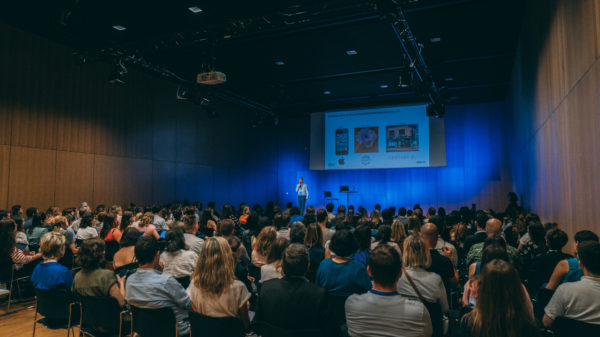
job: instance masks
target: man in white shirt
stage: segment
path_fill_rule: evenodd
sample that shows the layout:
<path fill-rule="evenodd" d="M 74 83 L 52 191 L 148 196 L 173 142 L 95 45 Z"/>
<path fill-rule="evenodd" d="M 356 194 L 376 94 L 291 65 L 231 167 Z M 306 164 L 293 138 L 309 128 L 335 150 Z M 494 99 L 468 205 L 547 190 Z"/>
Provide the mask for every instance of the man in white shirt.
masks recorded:
<path fill-rule="evenodd" d="M 197 233 L 199 225 L 197 220 L 194 215 L 186 215 L 184 218 L 184 227 L 185 229 L 184 238 L 186 246 L 186 249 L 194 251 L 195 253 L 199 255 L 202 248 L 204 244 L 204 240 L 200 238 L 195 235 Z"/>
<path fill-rule="evenodd" d="M 301 177 L 300 176 L 299 181 L 299 182 L 296 187 L 296 191 L 298 195 L 298 199 L 300 211 L 301 211 L 300 215 L 304 215 L 305 203 L 309 196 L 307 185 L 303 182 L 303 178 Z"/>

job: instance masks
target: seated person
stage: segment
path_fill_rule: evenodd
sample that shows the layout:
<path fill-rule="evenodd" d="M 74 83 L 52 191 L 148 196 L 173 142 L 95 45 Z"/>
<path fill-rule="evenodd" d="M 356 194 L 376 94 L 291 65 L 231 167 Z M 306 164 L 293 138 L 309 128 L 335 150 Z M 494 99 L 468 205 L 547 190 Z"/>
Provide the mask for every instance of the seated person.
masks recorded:
<path fill-rule="evenodd" d="M 6 220 L 0 220 L 0 262 L 2 266 L 7 266 L 8 270 L 4 271 L 10 278 L 10 263 L 23 265 L 24 264 L 31 264 L 27 271 L 31 272 L 35 264 L 30 262 L 37 261 L 42 257 L 41 253 L 34 254 L 32 253 L 26 253 L 17 247 L 16 240 L 17 228 L 15 222 L 11 218 Z"/>
<path fill-rule="evenodd" d="M 267 259 L 267 263 L 261 267 L 261 276 L 260 283 L 267 281 L 274 278 L 282 278 L 283 276 L 281 266 L 283 253 L 289 244 L 289 242 L 286 238 L 282 237 L 277 237 L 274 242 Z"/>
<path fill-rule="evenodd" d="M 303 243 L 307 246 L 309 250 L 310 262 L 310 270 L 307 276 L 312 283 L 316 277 L 316 273 L 321 262 L 325 257 L 325 249 L 323 243 L 323 239 L 322 230 L 317 223 L 313 223 L 308 226 L 305 237 Z"/>
<path fill-rule="evenodd" d="M 204 244 L 204 240 L 196 236 L 199 228 L 198 220 L 195 215 L 186 215 L 183 220 L 185 232 L 184 237 L 186 248 L 187 249 L 192 251 L 199 255 L 202 248 Z"/>
<path fill-rule="evenodd" d="M 98 237 L 98 233 L 94 226 L 94 217 L 91 212 L 87 211 L 82 215 L 79 225 L 79 228 L 76 234 L 76 239 L 80 240 L 84 240 L 92 238 Z"/>
<path fill-rule="evenodd" d="M 31 227 L 27 231 L 27 239 L 30 246 L 39 246 L 41 237 L 48 232 L 48 229 L 43 226 L 42 220 L 42 216 L 36 214 L 33 218 Z"/>
<path fill-rule="evenodd" d="M 142 308 L 156 309 L 159 308 L 170 308 L 173 310 L 178 327 L 179 335 L 183 335 L 188 334 L 190 330 L 188 318 L 188 312 L 191 308 L 191 301 L 185 290 L 180 283 L 171 276 L 160 271 L 162 268 L 159 262 L 159 243 L 154 236 L 151 235 L 138 239 L 135 248 L 135 257 L 138 259 L 139 267 L 136 272 L 129 276 L 126 285 L 125 299 L 130 305 Z"/>
<path fill-rule="evenodd" d="M 252 249 L 251 260 L 252 264 L 257 267 L 260 267 L 267 263 L 267 258 L 275 240 L 277 237 L 277 232 L 274 226 L 267 226 L 262 229 L 256 238 L 253 236 L 251 242 Z"/>
<path fill-rule="evenodd" d="M 449 310 L 445 287 L 441 278 L 438 274 L 426 270 L 431 265 L 431 257 L 430 253 L 421 237 L 417 236 L 410 236 L 404 242 L 404 253 L 402 258 L 405 271 L 398 282 L 398 292 L 402 295 L 416 298 L 420 297 L 409 280 L 410 279 L 421 295 L 427 301 L 431 303 L 438 303 L 442 313 L 446 314 Z"/>
<path fill-rule="evenodd" d="M 144 213 L 139 223 L 137 228 L 140 233 L 142 233 L 142 237 L 153 236 L 156 240 L 160 239 L 160 236 L 157 230 L 155 225 L 153 223 L 154 219 L 154 215 L 150 212 L 145 212 L 147 213 Z"/>
<path fill-rule="evenodd" d="M 579 281 L 583 275 L 583 270 L 579 267 L 579 263 L 577 257 L 573 257 L 561 261 L 557 264 L 546 287 L 548 289 L 554 290 L 562 283 Z M 582 243 L 586 241 L 599 242 L 599 237 L 593 232 L 588 230 L 584 230 L 576 233 L 574 237 L 574 242 L 575 252 L 578 253 L 578 246 Z"/>
<path fill-rule="evenodd" d="M 287 330 L 320 330 L 324 332 L 326 319 L 325 289 L 308 281 L 305 276 L 309 268 L 309 251 L 303 244 L 291 244 L 285 250 L 282 262 L 284 277 L 280 279 L 273 279 L 263 283 L 259 295 L 257 311 L 257 320 Z"/>
<path fill-rule="evenodd" d="M 75 276 L 73 283 L 73 291 L 80 296 L 111 296 L 117 299 L 117 300 L 122 307 L 125 301 L 125 277 L 116 276 L 113 271 L 102 268 L 104 256 L 105 242 L 100 239 L 99 238 L 84 240 L 79 249 L 79 253 L 76 260 L 77 264 L 82 268 Z"/>
<path fill-rule="evenodd" d="M 371 281 L 364 266 L 358 262 L 349 258 L 357 249 L 357 243 L 355 238 L 349 230 L 337 230 L 331 240 L 330 247 L 335 256 L 322 261 L 317 272 L 316 283 L 326 289 L 328 293 L 336 295 L 347 296 L 357 293 L 363 293 L 368 291 L 371 287 Z"/>
<path fill-rule="evenodd" d="M 187 292 L 192 302 L 192 307 L 194 311 L 209 317 L 240 317 L 247 328 L 250 322 L 248 312 L 248 301 L 251 296 L 246 287 L 241 281 L 235 279 L 234 270 L 234 260 L 231 249 L 227 241 L 220 237 L 208 237 L 205 241 L 189 286 Z"/>
<path fill-rule="evenodd" d="M 529 269 L 525 271 L 528 276 L 529 274 L 527 287 L 531 295 L 535 295 L 539 289 L 549 281 L 554 270 L 557 264 L 562 261 L 574 257 L 562 252 L 563 247 L 568 243 L 568 235 L 563 231 L 559 229 L 554 229 L 547 232 L 545 238 L 548 250 L 544 255 L 538 257 L 533 260 Z"/>
<path fill-rule="evenodd" d="M 235 261 L 235 268 L 234 272 L 236 279 L 240 281 L 245 284 L 248 291 L 252 291 L 252 283 L 255 281 L 254 278 L 250 277 L 248 268 L 249 260 L 242 258 L 242 251 L 241 247 L 243 247 L 239 238 L 232 236 L 227 239 L 232 251 Z"/>
<path fill-rule="evenodd" d="M 125 266 L 134 264 L 133 269 L 137 268 L 137 262 L 134 251 L 136 243 L 140 237 L 139 232 L 136 228 L 128 227 L 130 228 L 126 228 L 123 234 L 119 243 L 120 248 L 115 254 L 113 258 L 113 266 L 115 270 Z"/>
<path fill-rule="evenodd" d="M 350 296 L 347 300 L 345 306 L 347 327 L 349 336 L 409 336 L 429 337 L 432 333 L 432 323 L 426 307 L 420 301 L 401 296 L 396 290 L 398 281 L 402 273 L 402 264 L 400 256 L 394 248 L 388 245 L 380 245 L 375 248 L 370 256 L 367 268 L 368 273 L 373 279 L 373 287 L 369 292 L 360 295 L 356 294 Z"/>
<path fill-rule="evenodd" d="M 164 266 L 163 273 L 168 274 L 177 279 L 191 276 L 194 270 L 198 257 L 196 253 L 190 250 L 186 250 L 185 247 L 184 235 L 182 231 L 177 229 L 173 229 L 166 232 L 165 238 L 167 242 L 166 250 L 160 255 L 160 261 Z"/>
<path fill-rule="evenodd" d="M 543 325 L 550 328 L 557 317 L 563 317 L 594 325 L 600 326 L 600 244 L 593 241 L 587 241 L 578 245 L 578 251 L 579 263 L 584 275 L 580 281 L 565 283 L 559 286 L 546 307 L 543 319 Z"/>
<path fill-rule="evenodd" d="M 299 243 L 303 244 L 306 233 L 307 230 L 305 225 L 303 223 L 297 222 L 293 224 L 292 225 L 289 231 L 289 242 L 292 243 Z"/>
<path fill-rule="evenodd" d="M 43 235 L 40 240 L 40 252 L 43 257 L 43 262 L 36 266 L 31 277 L 31 281 L 35 288 L 41 290 L 52 290 L 59 287 L 66 289 L 70 293 L 73 283 L 73 277 L 69 269 L 57 262 L 65 254 L 65 244 L 66 240 L 64 235 L 56 232 L 50 232 Z"/>

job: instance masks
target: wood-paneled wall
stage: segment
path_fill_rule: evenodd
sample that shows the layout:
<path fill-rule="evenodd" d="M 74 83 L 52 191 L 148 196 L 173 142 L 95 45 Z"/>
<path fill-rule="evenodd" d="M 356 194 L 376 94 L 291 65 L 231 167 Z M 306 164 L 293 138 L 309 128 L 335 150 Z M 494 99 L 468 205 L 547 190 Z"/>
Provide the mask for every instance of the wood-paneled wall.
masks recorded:
<path fill-rule="evenodd" d="M 86 201 L 92 204 L 163 203 L 184 199 L 204 201 L 214 200 L 220 203 L 246 200 L 265 202 L 276 197 L 275 186 L 258 186 L 242 189 L 234 184 L 217 185 L 217 181 L 242 181 L 263 174 L 258 166 L 235 171 L 239 164 L 259 155 L 275 156 L 275 147 L 260 145 L 258 135 L 269 131 L 249 128 L 253 115 L 236 106 L 219 105 L 219 119 L 209 119 L 196 105 L 175 100 L 176 85 L 130 68 L 124 85 L 114 85 L 107 82 L 111 65 L 104 63 L 81 64 L 69 48 L 5 25 L 0 25 L 0 152 L 0 210 L 15 204 L 44 208 L 54 205 L 64 208 Z M 230 139 L 244 139 L 243 145 Z"/>
<path fill-rule="evenodd" d="M 510 159 L 511 177 L 516 190 L 523 195 L 525 206 L 540 214 L 543 221 L 556 221 L 572 236 L 577 230 L 590 229 L 600 234 L 600 225 L 597 221 L 600 215 L 600 182 L 596 176 L 600 169 L 600 0 L 533 0 L 527 2 L 527 12 L 514 69 L 511 100 L 515 130 L 506 137 L 513 143 Z"/>

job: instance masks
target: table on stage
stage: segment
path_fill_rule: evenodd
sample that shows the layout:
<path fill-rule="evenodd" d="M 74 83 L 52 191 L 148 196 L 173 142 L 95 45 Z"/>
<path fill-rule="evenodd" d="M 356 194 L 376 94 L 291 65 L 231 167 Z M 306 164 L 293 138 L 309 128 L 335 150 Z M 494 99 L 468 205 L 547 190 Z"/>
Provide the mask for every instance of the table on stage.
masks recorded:
<path fill-rule="evenodd" d="M 346 203 L 346 209 L 348 209 L 349 205 L 349 195 L 351 194 L 358 193 L 358 191 L 340 191 L 340 193 L 345 193 L 346 195 L 347 202 Z"/>

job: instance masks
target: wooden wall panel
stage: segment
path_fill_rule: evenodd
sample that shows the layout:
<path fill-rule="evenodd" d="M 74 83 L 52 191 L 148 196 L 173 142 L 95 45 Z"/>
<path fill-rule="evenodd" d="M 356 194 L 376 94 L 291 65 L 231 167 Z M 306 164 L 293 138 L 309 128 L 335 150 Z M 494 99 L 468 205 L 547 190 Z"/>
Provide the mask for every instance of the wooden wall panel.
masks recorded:
<path fill-rule="evenodd" d="M 56 193 L 55 202 L 56 206 L 63 208 L 70 207 L 76 207 L 80 202 L 85 201 L 91 204 L 93 196 L 94 154 L 57 151 L 56 174 Z"/>
<path fill-rule="evenodd" d="M 151 160 L 128 158 L 124 160 L 124 169 L 121 173 L 123 177 L 123 188 L 124 202 L 131 202 L 144 205 L 152 203 L 152 174 L 153 166 Z"/>
<path fill-rule="evenodd" d="M 0 145 L 0 208 L 5 209 L 9 207 L 8 203 L 9 179 L 10 150 L 10 146 L 6 145 Z"/>
<path fill-rule="evenodd" d="M 12 146 L 11 151 L 9 185 L 9 204 L 18 204 L 38 207 L 43 208 L 54 204 L 55 200 L 55 182 L 56 150 L 40 149 Z"/>
<path fill-rule="evenodd" d="M 119 204 L 123 204 L 126 202 L 125 183 L 125 164 L 126 158 L 100 155 L 96 155 L 94 161 L 93 190 L 93 202 L 95 205 L 102 204 L 109 205 L 114 203 Z"/>

